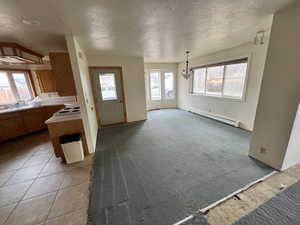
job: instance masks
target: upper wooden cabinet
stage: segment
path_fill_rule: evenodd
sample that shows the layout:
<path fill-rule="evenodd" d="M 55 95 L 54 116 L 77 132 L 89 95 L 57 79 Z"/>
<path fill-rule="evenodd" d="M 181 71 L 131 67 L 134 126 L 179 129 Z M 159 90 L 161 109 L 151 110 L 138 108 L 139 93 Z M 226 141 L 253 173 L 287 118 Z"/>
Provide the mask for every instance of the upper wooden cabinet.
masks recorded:
<path fill-rule="evenodd" d="M 57 91 L 56 86 L 56 80 L 52 71 L 53 70 L 38 70 L 36 71 L 35 71 L 40 88 L 42 93 L 47 92 L 55 92 Z"/>
<path fill-rule="evenodd" d="M 68 53 L 58 52 L 52 52 L 54 53 L 49 53 L 50 62 L 52 67 L 52 70 L 55 78 L 55 82 L 56 90 L 59 94 L 61 96 L 75 96 L 76 94 L 76 90 L 71 65 Z"/>

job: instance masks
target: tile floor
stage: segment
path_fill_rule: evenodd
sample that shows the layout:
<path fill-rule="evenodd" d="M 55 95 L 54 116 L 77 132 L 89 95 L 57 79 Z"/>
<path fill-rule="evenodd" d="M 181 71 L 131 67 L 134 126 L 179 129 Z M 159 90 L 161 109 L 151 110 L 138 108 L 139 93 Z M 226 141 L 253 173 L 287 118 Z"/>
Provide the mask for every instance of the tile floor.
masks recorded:
<path fill-rule="evenodd" d="M 15 139 L 12 141 L 0 144 L 0 225 L 86 225 L 87 222 L 88 192 L 90 173 L 92 162 L 92 156 L 86 157 L 83 162 L 67 165 L 62 163 L 60 159 L 54 156 L 52 147 L 47 130 L 27 136 Z"/>

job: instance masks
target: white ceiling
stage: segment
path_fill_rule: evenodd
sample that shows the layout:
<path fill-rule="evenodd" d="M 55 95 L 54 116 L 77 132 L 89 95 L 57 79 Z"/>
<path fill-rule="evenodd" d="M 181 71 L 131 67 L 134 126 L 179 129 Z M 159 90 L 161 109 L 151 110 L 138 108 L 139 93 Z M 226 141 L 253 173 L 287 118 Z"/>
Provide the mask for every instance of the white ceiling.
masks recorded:
<path fill-rule="evenodd" d="M 269 29 L 273 13 L 289 4 L 295 0 L 47 0 L 1 0 L 0 5 L 0 41 L 15 41 L 39 52 L 46 54 L 50 51 L 66 50 L 64 37 L 66 33 L 76 35 L 79 42 L 84 51 L 89 54 L 139 56 L 144 56 L 146 62 L 175 62 L 183 60 L 185 50 L 191 50 L 193 56 L 202 55 L 241 44 L 252 40 L 258 30 Z M 26 25 L 22 23 L 23 19 L 40 23 L 36 25 Z"/>

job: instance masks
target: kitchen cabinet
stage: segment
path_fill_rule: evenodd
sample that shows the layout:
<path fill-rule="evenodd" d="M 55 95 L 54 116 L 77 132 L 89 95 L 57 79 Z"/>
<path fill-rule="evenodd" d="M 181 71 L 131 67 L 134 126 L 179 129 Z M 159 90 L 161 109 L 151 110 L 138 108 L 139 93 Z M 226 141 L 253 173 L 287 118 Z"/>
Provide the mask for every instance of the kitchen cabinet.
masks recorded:
<path fill-rule="evenodd" d="M 12 113 L 8 114 L 0 115 L 0 142 L 8 139 L 20 136 L 26 134 L 26 129 L 24 125 L 22 117 L 20 117 L 19 113 Z"/>
<path fill-rule="evenodd" d="M 56 80 L 54 75 L 52 71 L 53 70 L 38 70 L 36 71 L 35 71 L 40 88 L 40 89 L 42 93 L 47 92 L 56 92 Z"/>
<path fill-rule="evenodd" d="M 34 132 L 48 128 L 44 122 L 51 117 L 53 113 L 65 107 L 62 105 L 55 105 L 53 106 L 44 106 L 26 109 L 23 110 L 21 109 L 17 111 L 4 113 L 0 113 L 0 142 L 13 138 Z"/>
<path fill-rule="evenodd" d="M 36 109 L 32 109 L 26 110 L 21 112 L 25 128 L 26 128 L 27 133 L 29 133 L 45 129 L 46 127 L 45 123 L 46 117 L 45 111 L 43 108 L 40 108 Z"/>
<path fill-rule="evenodd" d="M 51 139 L 54 151 L 56 157 L 61 157 L 64 161 L 65 159 L 64 154 L 60 143 L 59 142 L 59 138 L 62 136 L 76 133 L 80 133 L 81 135 L 82 143 L 84 154 L 84 155 L 88 155 L 89 153 L 85 134 L 83 126 L 82 119 L 75 119 L 73 120 L 59 121 L 51 122 L 47 122 L 48 129 Z"/>
<path fill-rule="evenodd" d="M 55 82 L 56 90 L 60 96 L 75 96 L 76 94 L 76 90 L 70 60 L 69 55 L 68 53 L 60 52 L 51 52 L 53 53 L 49 53 L 49 56 L 52 69 L 54 77 L 55 77 Z"/>

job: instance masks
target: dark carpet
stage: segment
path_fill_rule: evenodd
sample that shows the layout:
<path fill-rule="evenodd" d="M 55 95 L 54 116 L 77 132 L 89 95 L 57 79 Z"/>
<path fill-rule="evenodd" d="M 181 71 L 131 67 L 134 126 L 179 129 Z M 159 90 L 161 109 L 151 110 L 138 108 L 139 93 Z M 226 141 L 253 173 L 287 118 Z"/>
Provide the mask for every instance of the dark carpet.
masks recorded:
<path fill-rule="evenodd" d="M 278 194 L 270 200 L 249 214 L 243 217 L 232 225 L 300 225 L 300 181 L 290 187 L 286 190 Z"/>
<path fill-rule="evenodd" d="M 89 225 L 170 225 L 194 213 L 199 209 L 205 207 L 214 202 L 241 188 L 247 184 L 270 173 L 272 169 L 246 156 L 249 148 L 250 133 L 213 120 L 204 118 L 194 114 L 175 109 L 153 111 L 148 114 L 148 120 L 134 125 L 103 129 L 99 133 L 90 190 Z"/>

